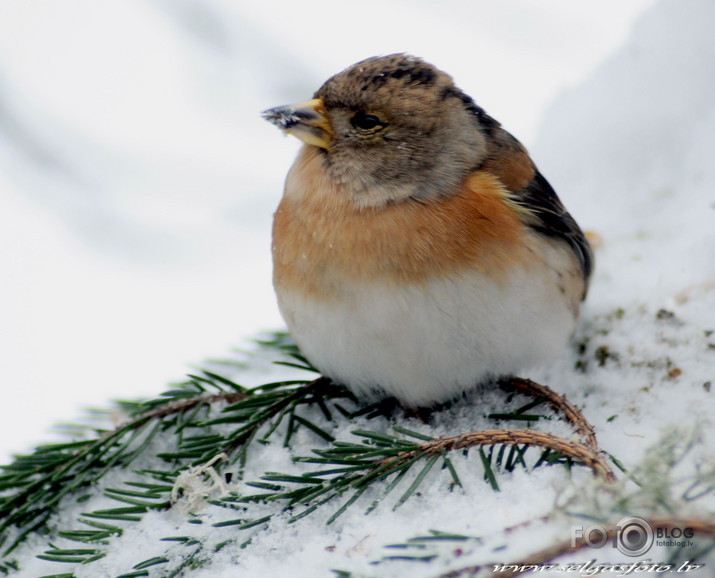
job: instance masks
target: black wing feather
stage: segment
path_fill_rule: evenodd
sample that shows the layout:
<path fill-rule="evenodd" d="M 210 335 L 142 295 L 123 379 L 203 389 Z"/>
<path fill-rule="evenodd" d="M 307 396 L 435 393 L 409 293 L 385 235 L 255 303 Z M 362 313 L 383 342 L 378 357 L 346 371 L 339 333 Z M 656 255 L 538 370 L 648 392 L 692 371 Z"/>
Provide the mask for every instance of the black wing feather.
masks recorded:
<path fill-rule="evenodd" d="M 528 208 L 535 218 L 535 222 L 529 224 L 532 228 L 544 234 L 560 238 L 566 241 L 574 252 L 580 264 L 584 278 L 587 284 L 593 270 L 594 259 L 592 249 L 583 232 L 573 218 L 564 207 L 553 188 L 537 169 L 534 177 L 525 187 L 514 194 L 519 203 Z"/>

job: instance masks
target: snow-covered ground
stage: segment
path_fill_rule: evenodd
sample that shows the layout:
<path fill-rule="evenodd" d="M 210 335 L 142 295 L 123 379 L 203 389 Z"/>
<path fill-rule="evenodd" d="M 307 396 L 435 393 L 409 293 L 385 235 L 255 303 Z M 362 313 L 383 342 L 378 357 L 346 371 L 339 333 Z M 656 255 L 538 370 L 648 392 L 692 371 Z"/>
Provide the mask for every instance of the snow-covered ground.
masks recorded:
<path fill-rule="evenodd" d="M 332 4 L 303 6 L 297 14 L 272 5 L 232 7 L 230 3 L 125 3 L 92 15 L 107 28 L 79 30 L 62 41 L 75 17 L 87 17 L 88 3 L 75 3 L 77 13 L 23 14 L 36 27 L 34 37 L 0 17 L 0 74 L 2 79 L 3 181 L 11 211 L 2 214 L 8 291 L 1 306 L 11 329 L 3 338 L 6 419 L 1 426 L 14 450 L 41 436 L 38 426 L 19 437 L 19 423 L 34 413 L 48 419 L 70 418 L 76 404 L 100 404 L 108 397 L 153 394 L 189 360 L 218 354 L 258 329 L 280 324 L 270 294 L 268 243 L 269 217 L 296 144 L 261 125 L 254 112 L 264 107 L 306 97 L 327 75 L 368 54 L 403 50 L 420 54 L 453 74 L 459 85 L 529 145 L 537 162 L 581 225 L 599 236 L 596 272 L 573 347 L 552 366 L 530 376 L 567 395 L 595 425 L 601 446 L 631 468 L 642 467 L 642 496 L 630 486 L 630 507 L 679 479 L 712 465 L 715 445 L 715 145 L 714 4 L 709 0 L 660 0 L 641 15 L 625 41 L 626 22 L 648 3 L 598 3 L 590 11 L 564 2 L 545 2 L 527 10 L 521 2 L 441 3 L 439 16 L 430 2 L 355 4 L 354 11 L 330 13 Z M 333 509 L 289 525 L 277 518 L 242 551 L 226 547 L 196 576 L 328 576 L 333 567 L 373 576 L 434 576 L 456 567 L 499 559 L 507 564 L 569 535 L 569 527 L 557 523 L 529 526 L 506 537 L 501 529 L 562 509 L 590 513 L 590 504 L 605 501 L 584 471 L 569 481 L 555 468 L 500 477 L 501 493 L 489 489 L 473 456 L 457 464 L 466 489 L 449 493 L 445 476 L 435 475 L 398 511 L 385 506 L 364 517 L 364 507 L 351 508 L 333 527 L 323 525 Z M 76 570 L 78 576 L 112 575 L 156 554 L 158 538 L 190 532 L 179 512 L 152 512 L 117 541 L 107 558 Z M 443 555 L 435 565 L 401 562 L 370 565 L 388 554 L 382 546 L 426 534 L 430 528 L 485 537 L 485 545 L 466 546 L 461 559 Z M 486 393 L 480 404 L 439 415 L 432 427 L 410 421 L 406 426 L 439 435 L 485 427 L 482 415 L 500 407 L 500 400 Z M 247 477 L 295 468 L 286 449 L 269 445 Z M 673 473 L 661 467 L 671 443 L 697 440 Z M 713 496 L 677 513 L 714 517 Z M 55 564 L 27 560 L 27 577 L 60 571 Z M 55 59 L 52 78 L 34 79 L 32 63 Z M 375 15 L 391 40 L 364 40 L 363 23 L 375 35 Z M 115 48 L 86 54 L 84 42 Z M 646 558 L 664 562 L 666 553 L 654 547 Z M 683 575 L 712 577 L 713 560 L 706 569 Z M 581 563 L 597 555 L 582 551 L 573 560 Z M 333 434 L 347 440 L 354 423 Z"/>

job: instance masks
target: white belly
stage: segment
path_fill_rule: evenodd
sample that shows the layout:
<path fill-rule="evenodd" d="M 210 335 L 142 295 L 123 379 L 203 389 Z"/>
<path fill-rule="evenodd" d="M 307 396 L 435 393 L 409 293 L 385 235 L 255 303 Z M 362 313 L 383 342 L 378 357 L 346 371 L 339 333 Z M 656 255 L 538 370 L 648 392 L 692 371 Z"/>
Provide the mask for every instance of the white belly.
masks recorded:
<path fill-rule="evenodd" d="M 567 298 L 559 286 L 556 270 L 549 268 L 542 275 L 534 275 L 534 271 L 517 270 L 507 282 L 497 283 L 475 272 L 405 287 L 393 284 L 355 283 L 344 287 L 328 301 L 296 292 L 278 290 L 279 305 L 293 336 L 303 353 L 321 372 L 365 397 L 394 396 L 407 406 L 426 406 L 451 399 L 466 389 L 495 376 L 516 374 L 551 359 L 562 350 L 574 326 L 572 297 Z"/>

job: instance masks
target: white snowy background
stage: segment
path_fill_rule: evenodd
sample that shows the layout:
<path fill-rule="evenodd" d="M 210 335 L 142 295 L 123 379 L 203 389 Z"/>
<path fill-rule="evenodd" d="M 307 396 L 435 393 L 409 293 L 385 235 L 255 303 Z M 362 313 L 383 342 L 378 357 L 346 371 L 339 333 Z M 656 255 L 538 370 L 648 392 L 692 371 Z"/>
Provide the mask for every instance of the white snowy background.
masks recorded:
<path fill-rule="evenodd" d="M 182 377 L 190 364 L 225 352 L 261 330 L 282 327 L 270 284 L 270 220 L 281 193 L 284 176 L 300 143 L 282 136 L 258 115 L 262 109 L 307 98 L 329 76 L 361 58 L 381 53 L 408 52 L 422 56 L 451 73 L 460 85 L 527 145 L 533 144 L 545 108 L 560 91 L 585 79 L 603 58 L 622 44 L 634 18 L 651 0 L 608 0 L 587 6 L 570 0 L 442 2 L 415 1 L 309 2 L 205 0 L 117 0 L 98 3 L 91 0 L 4 0 L 0 7 L 0 371 L 7 414 L 0 424 L 0 457 L 24 450 L 45 437 L 48 425 L 73 417 L 81 406 L 102 405 L 110 398 L 155 395 L 170 380 Z M 567 154 L 583 141 L 572 136 L 557 149 Z M 580 194 L 561 188 L 563 197 L 574 206 Z M 550 152 L 541 146 L 537 158 Z"/>
<path fill-rule="evenodd" d="M 259 3 L 138 1 L 49 3 L 24 0 L 0 6 L 0 163 L 1 225 L 0 363 L 6 412 L 0 426 L 1 452 L 19 451 L 48 436 L 44 430 L 53 422 L 73 418 L 79 406 L 102 405 L 111 397 L 153 396 L 194 361 L 221 354 L 258 331 L 281 326 L 270 287 L 269 221 L 298 142 L 283 138 L 257 115 L 262 108 L 306 98 L 329 75 L 367 55 L 403 51 L 421 55 L 451 73 L 461 87 L 525 143 L 580 225 L 598 234 L 597 269 L 576 339 L 589 339 L 583 359 L 590 370 L 575 372 L 576 349 L 532 377 L 568 395 L 595 425 L 601 446 L 634 468 L 672 427 L 680 427 L 680 439 L 698 439 L 677 475 L 687 477 L 715 455 L 712 415 L 715 408 L 715 118 L 715 4 L 708 0 L 611 1 L 587 5 L 570 1 L 434 2 Z M 437 529 L 486 536 L 493 547 L 505 539 L 500 529 L 548 513 L 575 488 L 588 495 L 588 475 L 566 483 L 554 469 L 501 478 L 502 493 L 493 493 L 477 473 L 463 492 L 447 493 L 439 475 L 396 513 L 388 508 L 363 517 L 364 507 L 349 511 L 335 528 L 322 525 L 330 512 L 287 527 L 278 521 L 239 554 L 226 548 L 200 576 L 324 576 L 330 568 L 344 568 L 381 576 L 434 576 L 448 567 L 368 566 L 386 553 L 380 547 Z M 111 575 L 157 553 L 157 538 L 182 532 L 182 516 L 153 513 L 122 538 L 121 547 L 77 576 Z M 554 525 L 510 537 L 501 557 L 506 563 L 568 536 L 568 528 Z M 484 407 L 457 411 L 431 426 L 408 424 L 434 435 L 485 427 L 480 416 L 499 401 L 485 394 Z M 250 477 L 291 468 L 288 451 L 270 445 Z M 26 577 L 61 571 L 54 564 L 28 561 Z M 475 552 L 474 564 L 494 559 Z M 26 552 L 42 548 L 39 539 Z"/>

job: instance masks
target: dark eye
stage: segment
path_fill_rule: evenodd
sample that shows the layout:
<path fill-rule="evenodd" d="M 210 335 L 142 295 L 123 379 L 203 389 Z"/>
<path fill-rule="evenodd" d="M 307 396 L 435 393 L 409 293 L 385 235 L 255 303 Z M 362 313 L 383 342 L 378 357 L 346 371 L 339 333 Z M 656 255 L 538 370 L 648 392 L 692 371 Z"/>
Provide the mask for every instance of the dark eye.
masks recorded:
<path fill-rule="evenodd" d="M 363 130 L 373 130 L 385 126 L 385 123 L 378 117 L 374 115 L 361 112 L 357 112 L 351 119 L 351 124 L 356 128 Z"/>

